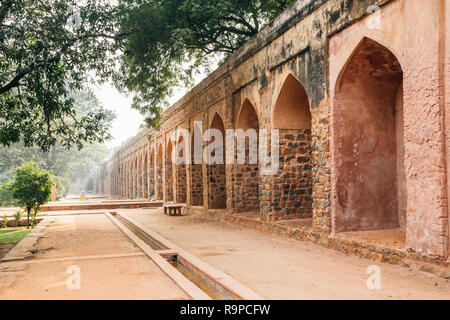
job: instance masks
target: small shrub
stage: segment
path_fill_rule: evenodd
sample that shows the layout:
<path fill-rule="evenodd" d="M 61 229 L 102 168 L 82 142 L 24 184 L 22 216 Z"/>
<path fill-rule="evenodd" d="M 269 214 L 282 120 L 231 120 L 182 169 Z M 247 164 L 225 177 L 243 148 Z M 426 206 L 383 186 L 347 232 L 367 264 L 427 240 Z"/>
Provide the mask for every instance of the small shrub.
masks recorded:
<path fill-rule="evenodd" d="M 11 181 L 0 181 L 0 206 L 3 207 L 7 207 L 16 205 L 16 201 L 13 197 L 13 195 L 12 191 L 10 187 Z"/>
<path fill-rule="evenodd" d="M 38 164 L 31 160 L 30 162 L 20 167 L 15 169 L 15 175 L 10 185 L 10 187 L 13 192 L 13 196 L 16 200 L 19 206 L 25 208 L 27 213 L 27 229 L 30 225 L 30 216 L 32 208 L 38 208 L 49 201 L 51 197 L 52 187 L 52 174 L 48 171 L 40 169 Z"/>
<path fill-rule="evenodd" d="M 19 210 L 18 209 L 14 215 L 15 222 L 15 226 L 18 227 L 19 223 L 20 223 L 23 212 L 24 211 Z"/>
<path fill-rule="evenodd" d="M 3 228 L 7 228 L 8 224 L 8 218 L 6 214 L 3 216 L 2 224 L 1 227 Z"/>

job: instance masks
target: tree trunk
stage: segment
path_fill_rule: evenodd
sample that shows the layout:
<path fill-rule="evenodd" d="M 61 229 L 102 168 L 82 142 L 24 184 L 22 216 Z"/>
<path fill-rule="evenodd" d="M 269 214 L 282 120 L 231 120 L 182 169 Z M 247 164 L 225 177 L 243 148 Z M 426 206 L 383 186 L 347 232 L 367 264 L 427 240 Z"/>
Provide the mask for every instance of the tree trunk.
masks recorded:
<path fill-rule="evenodd" d="M 27 229 L 29 229 L 30 224 L 29 223 L 30 213 L 31 209 L 29 208 L 27 208 Z"/>
<path fill-rule="evenodd" d="M 35 223 L 38 209 L 35 209 L 34 212 L 32 224 L 33 228 L 35 227 Z"/>

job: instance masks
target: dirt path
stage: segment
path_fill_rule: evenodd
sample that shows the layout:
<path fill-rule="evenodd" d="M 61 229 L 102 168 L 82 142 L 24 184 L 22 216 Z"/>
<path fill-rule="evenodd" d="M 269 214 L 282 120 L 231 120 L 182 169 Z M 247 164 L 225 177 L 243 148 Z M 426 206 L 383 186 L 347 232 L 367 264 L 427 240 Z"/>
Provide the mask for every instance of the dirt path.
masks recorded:
<path fill-rule="evenodd" d="M 268 299 L 450 299 L 450 281 L 425 273 L 413 271 L 399 266 L 384 264 L 352 256 L 347 256 L 338 252 L 307 243 L 268 236 L 254 231 L 244 230 L 234 227 L 193 217 L 166 217 L 160 209 L 152 210 L 117 210 L 124 212 L 215 267 L 229 274 Z M 381 269 L 381 290 L 369 290 L 366 285 L 368 277 L 367 268 L 372 265 L 378 265 Z"/>
<path fill-rule="evenodd" d="M 7 243 L 3 243 L 1 244 L 0 245 L 0 259 L 2 259 L 14 246 L 14 244 Z"/>
<path fill-rule="evenodd" d="M 0 271 L 10 268 L 11 271 L 20 270 L 19 275 L 11 286 L 1 288 L 2 279 L 0 275 L 0 299 L 187 299 L 186 295 L 147 257 L 104 215 L 58 216 L 53 223 L 46 229 L 44 238 L 39 240 L 35 247 L 37 252 L 31 260 L 26 265 L 22 262 L 0 263 Z M 80 290 L 70 290 L 67 285 L 67 279 L 74 275 L 73 269 L 68 270 L 70 266 L 80 269 Z"/>

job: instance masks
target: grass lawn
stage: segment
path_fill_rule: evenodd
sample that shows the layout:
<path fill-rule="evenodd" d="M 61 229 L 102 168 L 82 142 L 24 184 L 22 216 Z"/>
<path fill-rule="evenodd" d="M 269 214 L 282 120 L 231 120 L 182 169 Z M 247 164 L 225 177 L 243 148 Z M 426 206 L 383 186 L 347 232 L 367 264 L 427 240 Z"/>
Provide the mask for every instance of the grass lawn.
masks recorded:
<path fill-rule="evenodd" d="M 14 228 L 0 229 L 0 244 L 12 244 L 14 245 L 21 241 L 31 230 L 31 229 L 22 228 L 18 227 L 20 228 Z"/>

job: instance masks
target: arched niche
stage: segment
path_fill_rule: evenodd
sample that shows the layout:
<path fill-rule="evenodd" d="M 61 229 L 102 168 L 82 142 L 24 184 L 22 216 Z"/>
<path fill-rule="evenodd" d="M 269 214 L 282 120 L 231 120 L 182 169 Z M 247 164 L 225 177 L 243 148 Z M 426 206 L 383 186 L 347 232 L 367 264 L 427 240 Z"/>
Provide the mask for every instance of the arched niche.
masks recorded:
<path fill-rule="evenodd" d="M 166 191 L 166 201 L 170 202 L 174 201 L 173 186 L 174 186 L 173 181 L 173 169 L 172 152 L 173 148 L 172 141 L 173 140 L 169 139 L 167 144 L 165 164 L 165 170 L 166 188 L 165 193 Z"/>
<path fill-rule="evenodd" d="M 403 118 L 403 72 L 399 61 L 389 49 L 372 39 L 364 38 L 350 57 L 339 77 L 335 88 L 333 111 L 334 115 L 333 132 L 334 145 L 338 147 L 335 151 L 334 172 L 336 179 L 335 189 L 334 228 L 336 232 L 347 231 L 391 229 L 406 226 L 406 182 L 404 165 Z"/>
<path fill-rule="evenodd" d="M 312 218 L 312 205 L 313 201 L 312 196 L 312 150 L 311 115 L 309 101 L 306 91 L 302 84 L 291 74 L 286 77 L 275 103 L 272 116 L 273 128 L 279 130 L 280 148 L 280 164 L 278 173 L 275 175 L 272 186 L 272 193 L 274 197 L 271 207 L 271 220 L 292 219 L 308 219 Z"/>
<path fill-rule="evenodd" d="M 194 125 L 194 126 L 191 138 L 191 158 L 190 183 L 191 183 L 190 187 L 191 205 L 194 206 L 203 206 L 204 202 L 203 198 L 204 194 L 203 189 L 203 166 L 202 161 L 196 161 L 196 158 L 203 159 L 202 150 L 202 136 L 203 134 L 199 126 Z M 199 150 L 195 151 L 195 146 L 196 140 L 199 145 Z M 196 157 L 196 152 L 198 152 L 198 157 Z"/>
<path fill-rule="evenodd" d="M 158 147 L 156 163 L 156 179 L 155 188 L 156 200 L 163 200 L 163 164 L 163 147 L 161 143 L 160 143 Z"/>
<path fill-rule="evenodd" d="M 236 143 L 236 158 L 238 162 L 235 166 L 235 170 L 233 170 L 233 198 L 234 208 L 237 213 L 252 213 L 259 214 L 260 204 L 260 197 L 259 190 L 260 180 L 258 160 L 259 128 L 259 119 L 255 108 L 249 99 L 245 99 L 242 105 L 236 121 L 236 130 L 242 130 L 248 134 L 241 143 Z M 244 163 L 240 163 L 239 158 L 245 159 Z M 241 144 L 245 141 L 245 145 Z"/>
<path fill-rule="evenodd" d="M 182 163 L 177 165 L 176 173 L 177 181 L 176 189 L 177 193 L 176 199 L 178 203 L 187 203 L 187 172 L 186 159 L 185 155 L 184 151 L 186 150 L 186 146 L 182 146 L 185 142 L 182 135 L 180 136 L 177 143 L 180 147 L 178 148 L 179 152 L 178 157 L 185 159 Z"/>
<path fill-rule="evenodd" d="M 212 209 L 226 209 L 227 196 L 226 189 L 226 173 L 225 158 L 226 160 L 225 151 L 225 128 L 224 123 L 221 117 L 216 113 L 213 118 L 210 129 L 214 129 L 219 130 L 222 134 L 222 142 L 224 159 L 223 164 L 208 164 L 207 168 L 209 187 L 209 207 Z"/>

